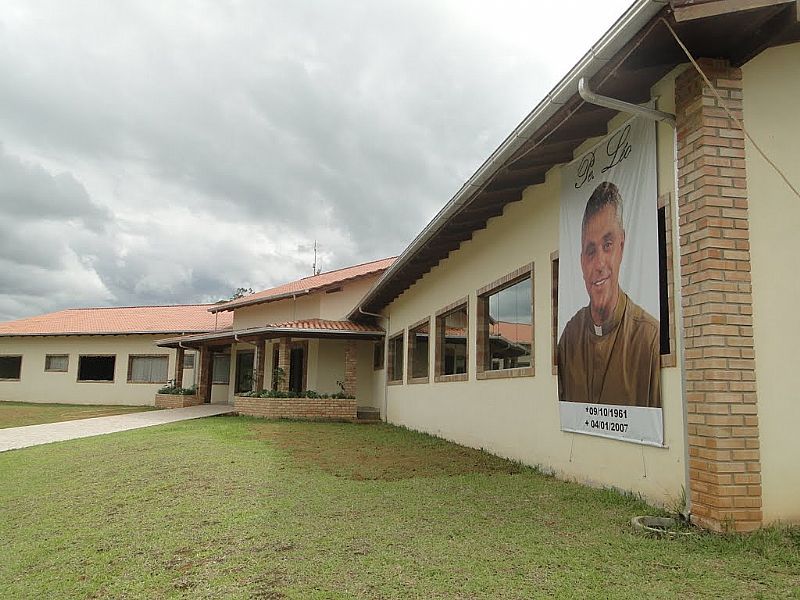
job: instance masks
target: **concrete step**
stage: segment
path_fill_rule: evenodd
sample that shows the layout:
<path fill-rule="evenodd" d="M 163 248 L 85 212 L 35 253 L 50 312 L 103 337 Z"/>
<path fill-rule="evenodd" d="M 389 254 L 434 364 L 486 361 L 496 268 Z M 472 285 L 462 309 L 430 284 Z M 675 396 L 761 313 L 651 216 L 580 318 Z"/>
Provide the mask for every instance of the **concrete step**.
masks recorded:
<path fill-rule="evenodd" d="M 359 407 L 357 410 L 357 418 L 359 422 L 381 422 L 380 415 L 380 410 L 375 408 L 367 407 Z"/>

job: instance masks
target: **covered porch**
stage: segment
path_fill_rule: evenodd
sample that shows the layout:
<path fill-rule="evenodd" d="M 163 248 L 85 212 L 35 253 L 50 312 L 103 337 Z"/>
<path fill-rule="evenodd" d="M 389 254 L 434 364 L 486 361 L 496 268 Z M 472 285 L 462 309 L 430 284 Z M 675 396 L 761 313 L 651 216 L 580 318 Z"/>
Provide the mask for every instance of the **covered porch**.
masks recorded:
<path fill-rule="evenodd" d="M 376 411 L 378 407 L 371 384 L 372 358 L 376 343 L 382 345 L 385 333 L 381 328 L 352 322 L 314 319 L 166 339 L 158 342 L 158 346 L 174 348 L 178 355 L 175 364 L 175 381 L 182 381 L 183 352 L 190 349 L 198 351 L 197 403 L 232 403 L 239 413 L 274 418 L 296 418 L 354 420 L 360 409 Z"/>

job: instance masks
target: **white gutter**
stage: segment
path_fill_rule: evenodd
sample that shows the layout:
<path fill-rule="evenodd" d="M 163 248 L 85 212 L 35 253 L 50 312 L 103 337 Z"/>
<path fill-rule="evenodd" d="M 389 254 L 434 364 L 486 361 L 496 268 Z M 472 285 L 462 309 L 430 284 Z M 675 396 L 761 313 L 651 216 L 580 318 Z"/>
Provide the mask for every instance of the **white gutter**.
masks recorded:
<path fill-rule="evenodd" d="M 348 315 L 350 319 L 354 318 L 363 306 L 371 302 L 386 282 L 390 281 L 436 234 L 446 223 L 471 201 L 474 195 L 525 142 L 575 94 L 578 81 L 583 77 L 590 78 L 606 63 L 648 22 L 668 4 L 668 0 L 637 0 L 612 26 L 601 38 L 510 134 L 393 263 Z"/>

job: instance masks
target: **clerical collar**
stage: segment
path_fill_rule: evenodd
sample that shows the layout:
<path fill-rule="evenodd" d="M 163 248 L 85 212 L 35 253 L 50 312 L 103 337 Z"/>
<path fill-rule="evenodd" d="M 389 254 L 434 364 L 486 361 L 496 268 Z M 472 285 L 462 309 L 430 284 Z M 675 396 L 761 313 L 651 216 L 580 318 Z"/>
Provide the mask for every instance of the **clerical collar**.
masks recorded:
<path fill-rule="evenodd" d="M 600 325 L 595 325 L 591 320 L 591 313 L 589 313 L 589 319 L 590 327 L 595 336 L 600 337 L 607 335 L 615 330 L 623 316 L 627 302 L 627 295 L 620 289 L 618 301 L 612 318 Z"/>

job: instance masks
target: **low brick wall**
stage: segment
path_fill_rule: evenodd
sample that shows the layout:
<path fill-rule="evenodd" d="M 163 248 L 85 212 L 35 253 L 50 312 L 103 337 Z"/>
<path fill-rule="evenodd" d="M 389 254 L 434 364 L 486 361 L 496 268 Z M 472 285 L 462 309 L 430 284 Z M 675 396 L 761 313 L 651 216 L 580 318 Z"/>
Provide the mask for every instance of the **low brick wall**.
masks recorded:
<path fill-rule="evenodd" d="M 280 418 L 310 420 L 356 421 L 357 415 L 357 404 L 356 399 L 326 399 L 304 398 L 259 398 L 234 396 L 234 408 L 236 412 L 242 415 L 261 417 L 276 419 Z"/>
<path fill-rule="evenodd" d="M 155 394 L 155 405 L 157 408 L 168 409 L 188 407 L 202 404 L 201 399 L 196 395 Z"/>

